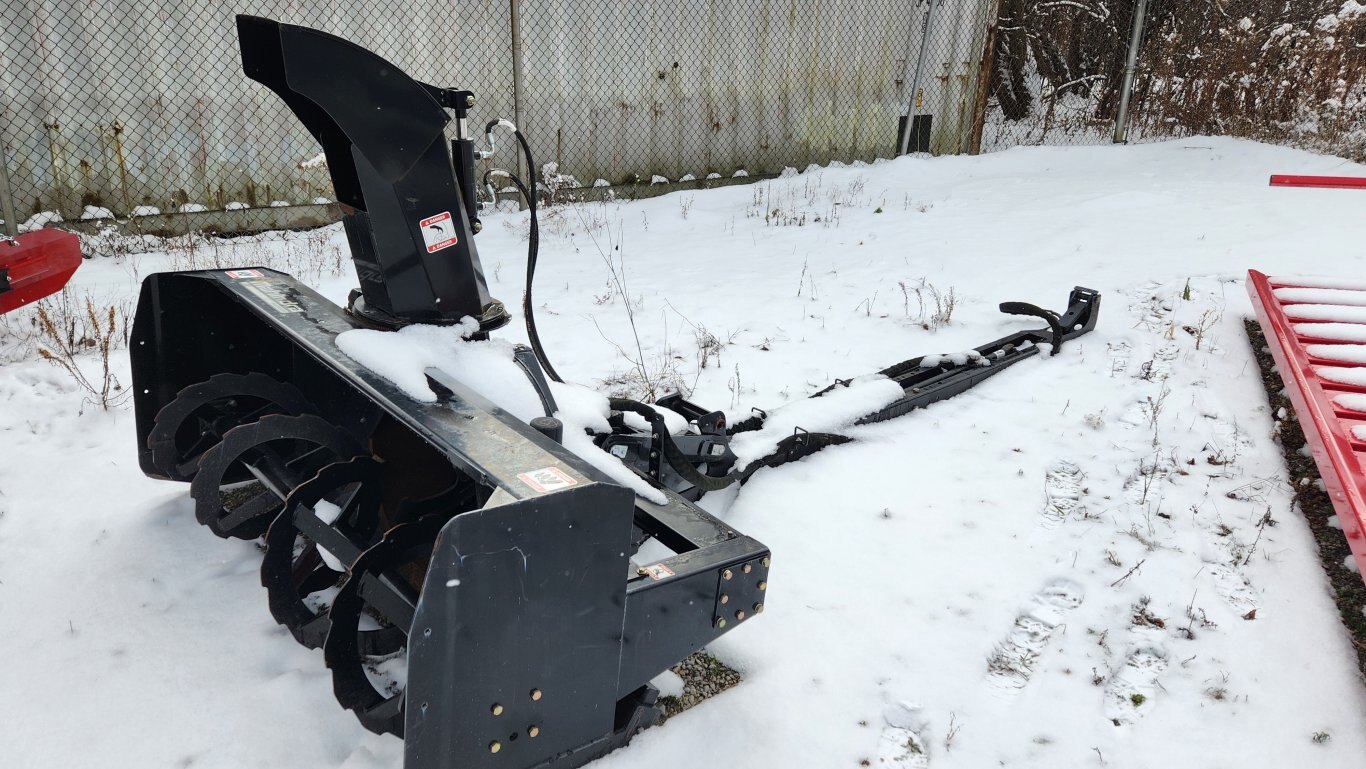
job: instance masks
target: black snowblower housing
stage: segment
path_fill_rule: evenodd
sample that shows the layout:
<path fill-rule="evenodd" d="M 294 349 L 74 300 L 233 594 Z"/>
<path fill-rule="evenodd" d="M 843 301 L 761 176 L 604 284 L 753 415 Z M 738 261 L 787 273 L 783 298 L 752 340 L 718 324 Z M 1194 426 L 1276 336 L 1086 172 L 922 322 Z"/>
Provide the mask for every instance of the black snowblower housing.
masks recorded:
<path fill-rule="evenodd" d="M 432 401 L 412 398 L 337 349 L 336 336 L 351 329 L 478 319 L 484 333 L 507 320 L 501 304 L 489 298 L 472 237 L 477 226 L 472 144 L 464 123 L 473 95 L 420 83 L 364 48 L 315 30 L 240 15 L 238 27 L 245 71 L 283 98 L 324 148 L 361 286 L 345 311 L 287 275 L 261 268 L 154 274 L 143 282 L 131 343 L 140 468 L 151 477 L 190 482 L 198 520 L 222 537 L 266 538 L 261 576 L 273 616 L 303 644 L 323 648 L 337 698 L 371 730 L 404 736 L 406 769 L 449 767 L 577 767 L 615 748 L 662 717 L 650 679 L 762 611 L 770 551 L 665 488 L 663 505 L 641 499 L 557 443 L 561 428 L 551 413 L 529 426 L 467 388 L 451 372 L 428 370 Z M 651 539 L 673 554 L 638 564 L 635 552 Z M 519 352 L 520 361 L 554 410 L 534 358 Z M 374 671 L 406 665 L 406 674 L 385 679 Z M 447 109 L 455 112 L 456 136 L 446 141 Z"/>

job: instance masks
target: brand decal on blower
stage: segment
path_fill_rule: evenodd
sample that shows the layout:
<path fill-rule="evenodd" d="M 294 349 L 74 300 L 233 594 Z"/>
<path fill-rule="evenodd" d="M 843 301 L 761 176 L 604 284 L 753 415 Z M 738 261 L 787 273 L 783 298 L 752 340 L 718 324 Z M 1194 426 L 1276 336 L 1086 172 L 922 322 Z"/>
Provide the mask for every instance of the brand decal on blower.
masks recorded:
<path fill-rule="evenodd" d="M 244 280 L 240 285 L 276 311 L 282 313 L 301 313 L 305 310 L 298 302 L 289 295 L 287 289 L 268 280 Z"/>

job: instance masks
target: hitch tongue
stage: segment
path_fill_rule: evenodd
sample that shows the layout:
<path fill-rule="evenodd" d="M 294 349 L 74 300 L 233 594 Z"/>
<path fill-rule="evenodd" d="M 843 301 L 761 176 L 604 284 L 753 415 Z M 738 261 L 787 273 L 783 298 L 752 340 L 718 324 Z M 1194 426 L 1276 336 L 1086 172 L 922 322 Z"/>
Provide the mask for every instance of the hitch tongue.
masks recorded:
<path fill-rule="evenodd" d="M 1025 302 L 1004 302 L 999 305 L 999 309 L 1002 313 L 1040 318 L 1047 323 L 1052 333 L 1050 356 L 1058 354 L 1062 345 L 1064 331 L 1058 313 Z"/>

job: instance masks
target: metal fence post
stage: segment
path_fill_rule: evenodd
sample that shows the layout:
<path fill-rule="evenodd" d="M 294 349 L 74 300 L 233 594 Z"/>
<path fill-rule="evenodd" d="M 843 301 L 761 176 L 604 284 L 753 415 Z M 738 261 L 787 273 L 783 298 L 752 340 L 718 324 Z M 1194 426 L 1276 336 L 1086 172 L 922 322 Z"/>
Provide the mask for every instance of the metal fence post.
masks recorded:
<path fill-rule="evenodd" d="M 523 123 L 522 96 L 522 83 L 521 76 L 523 61 L 523 54 L 520 23 L 520 0 L 510 0 L 510 27 L 512 54 L 512 77 L 514 121 L 518 129 L 525 132 L 527 128 Z M 517 175 L 526 178 L 521 169 L 522 158 L 520 152 L 516 153 L 517 161 Z M 531 190 L 535 190 L 535 178 L 529 180 Z M 535 169 L 527 169 L 527 173 L 534 175 Z"/>
<path fill-rule="evenodd" d="M 6 134 L 4 121 L 0 121 L 0 216 L 4 221 L 3 232 L 12 237 L 18 236 L 18 225 L 13 200 L 13 195 L 10 183 L 8 169 L 8 161 L 5 138 Z M 4 114 L 0 110 L 0 115 Z"/>
<path fill-rule="evenodd" d="M 898 156 L 908 154 L 911 136 L 914 129 L 914 121 L 916 109 L 920 106 L 920 84 L 926 55 L 933 29 L 932 24 L 935 4 L 943 0 L 929 0 L 928 7 L 925 14 L 924 29 L 912 82 L 911 97 L 908 106 L 906 127 L 901 139 Z"/>
<path fill-rule="evenodd" d="M 1126 143 L 1128 127 L 1130 102 L 1137 66 L 1137 56 L 1141 42 L 1147 5 L 1147 0 L 1135 0 L 1131 35 L 1125 68 L 1120 100 L 1115 125 L 1113 143 Z"/>
<path fill-rule="evenodd" d="M 4 142 L 0 138 L 0 218 L 4 219 L 4 233 L 12 237 L 18 236 L 18 223 L 13 203 L 12 191 L 10 187 L 6 156 L 4 150 Z"/>

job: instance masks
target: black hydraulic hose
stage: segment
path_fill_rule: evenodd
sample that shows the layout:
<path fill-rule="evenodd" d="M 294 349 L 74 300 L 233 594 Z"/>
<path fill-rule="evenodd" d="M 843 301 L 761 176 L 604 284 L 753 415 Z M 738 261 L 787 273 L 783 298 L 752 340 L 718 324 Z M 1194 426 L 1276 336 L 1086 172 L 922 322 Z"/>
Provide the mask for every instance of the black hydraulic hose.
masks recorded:
<path fill-rule="evenodd" d="M 513 174 L 507 174 L 526 201 L 530 215 L 530 223 L 526 281 L 523 302 L 523 308 L 530 345 L 538 361 L 548 377 L 553 381 L 564 383 L 562 379 L 551 364 L 542 346 L 535 322 L 533 304 L 533 286 L 539 248 L 539 235 L 537 209 L 537 199 L 534 187 L 535 164 L 529 145 L 520 129 L 513 126 L 514 135 L 522 149 L 532 181 L 531 189 Z M 491 121 L 486 127 L 486 133 L 491 133 L 494 127 L 501 125 L 513 125 L 504 121 Z M 487 182 L 488 176 L 487 172 L 484 178 Z"/>

